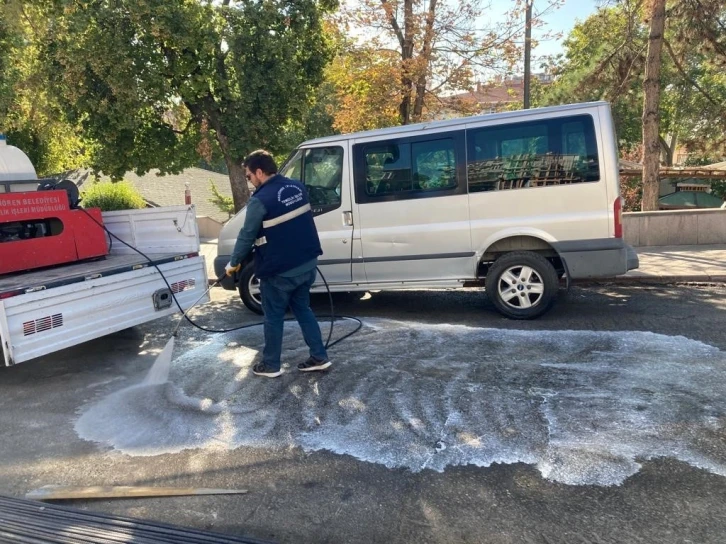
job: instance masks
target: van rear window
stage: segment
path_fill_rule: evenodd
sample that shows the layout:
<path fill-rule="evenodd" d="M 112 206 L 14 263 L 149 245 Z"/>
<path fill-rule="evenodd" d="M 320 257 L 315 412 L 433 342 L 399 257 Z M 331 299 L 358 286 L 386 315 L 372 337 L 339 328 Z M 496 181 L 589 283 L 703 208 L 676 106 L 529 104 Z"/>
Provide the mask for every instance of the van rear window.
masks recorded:
<path fill-rule="evenodd" d="M 468 152 L 467 171 L 469 192 L 475 192 L 531 188 L 600 181 L 598 153 L 593 119 L 589 114 L 520 123 L 471 129 L 467 131 Z"/>

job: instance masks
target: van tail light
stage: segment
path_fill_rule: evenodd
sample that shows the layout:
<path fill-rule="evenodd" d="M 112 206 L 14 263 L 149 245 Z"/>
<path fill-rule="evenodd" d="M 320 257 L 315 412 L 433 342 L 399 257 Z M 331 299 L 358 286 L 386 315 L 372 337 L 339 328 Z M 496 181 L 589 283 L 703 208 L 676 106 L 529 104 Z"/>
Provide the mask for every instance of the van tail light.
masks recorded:
<path fill-rule="evenodd" d="M 614 211 L 614 238 L 623 238 L 622 217 L 622 199 L 619 195 L 615 200 L 613 205 Z"/>

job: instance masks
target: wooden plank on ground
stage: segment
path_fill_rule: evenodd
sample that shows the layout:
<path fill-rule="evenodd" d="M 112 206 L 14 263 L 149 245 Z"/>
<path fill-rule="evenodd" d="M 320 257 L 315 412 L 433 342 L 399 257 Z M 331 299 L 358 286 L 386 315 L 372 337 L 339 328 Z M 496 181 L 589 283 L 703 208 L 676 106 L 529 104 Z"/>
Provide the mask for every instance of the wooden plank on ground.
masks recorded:
<path fill-rule="evenodd" d="M 210 495 L 246 494 L 248 490 L 240 489 L 221 489 L 197 488 L 138 486 L 73 486 L 47 485 L 26 494 L 26 499 L 35 500 L 93 499 L 108 498 L 129 498 L 175 496 Z"/>

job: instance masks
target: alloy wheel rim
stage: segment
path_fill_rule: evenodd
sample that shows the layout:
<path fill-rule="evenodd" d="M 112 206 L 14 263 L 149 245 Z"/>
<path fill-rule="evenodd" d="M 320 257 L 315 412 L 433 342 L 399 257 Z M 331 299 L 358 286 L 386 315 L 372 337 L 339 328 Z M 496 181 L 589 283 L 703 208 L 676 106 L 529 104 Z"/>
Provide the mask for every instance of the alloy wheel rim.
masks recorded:
<path fill-rule="evenodd" d="M 254 274 L 250 276 L 248 283 L 248 291 L 250 298 L 258 304 L 261 305 L 261 295 L 259 279 L 258 280 Z"/>
<path fill-rule="evenodd" d="M 531 308 L 539 304 L 544 295 L 544 283 L 541 276 L 533 267 L 518 265 L 509 268 L 500 276 L 498 284 L 498 290 L 500 298 L 508 307 L 519 310 Z"/>

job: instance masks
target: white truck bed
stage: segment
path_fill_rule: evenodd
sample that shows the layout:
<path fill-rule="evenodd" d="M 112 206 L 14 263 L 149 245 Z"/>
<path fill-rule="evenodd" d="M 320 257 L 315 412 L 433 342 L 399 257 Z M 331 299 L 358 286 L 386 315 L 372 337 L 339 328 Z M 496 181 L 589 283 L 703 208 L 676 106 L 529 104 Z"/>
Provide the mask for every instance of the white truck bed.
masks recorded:
<path fill-rule="evenodd" d="M 73 263 L 50 268 L 0 276 L 0 298 L 19 291 L 23 293 L 50 289 L 61 286 L 85 281 L 104 276 L 110 276 L 148 266 L 152 266 L 147 259 L 138 254 L 128 255 L 110 254 L 106 258 L 98 260 Z M 174 253 L 146 253 L 156 265 L 175 261 L 184 256 Z"/>
<path fill-rule="evenodd" d="M 105 259 L 90 262 L 74 263 L 46 269 L 0 276 L 0 338 L 5 365 L 12 365 L 161 317 L 178 312 L 167 287 L 156 268 L 148 260 L 114 239 L 111 252 Z M 200 298 L 208 283 L 204 257 L 199 255 L 199 238 L 193 205 L 104 213 L 105 226 L 118 237 L 142 251 L 161 269 L 178 301 L 185 310 Z M 209 300 L 208 296 L 199 303 Z"/>

